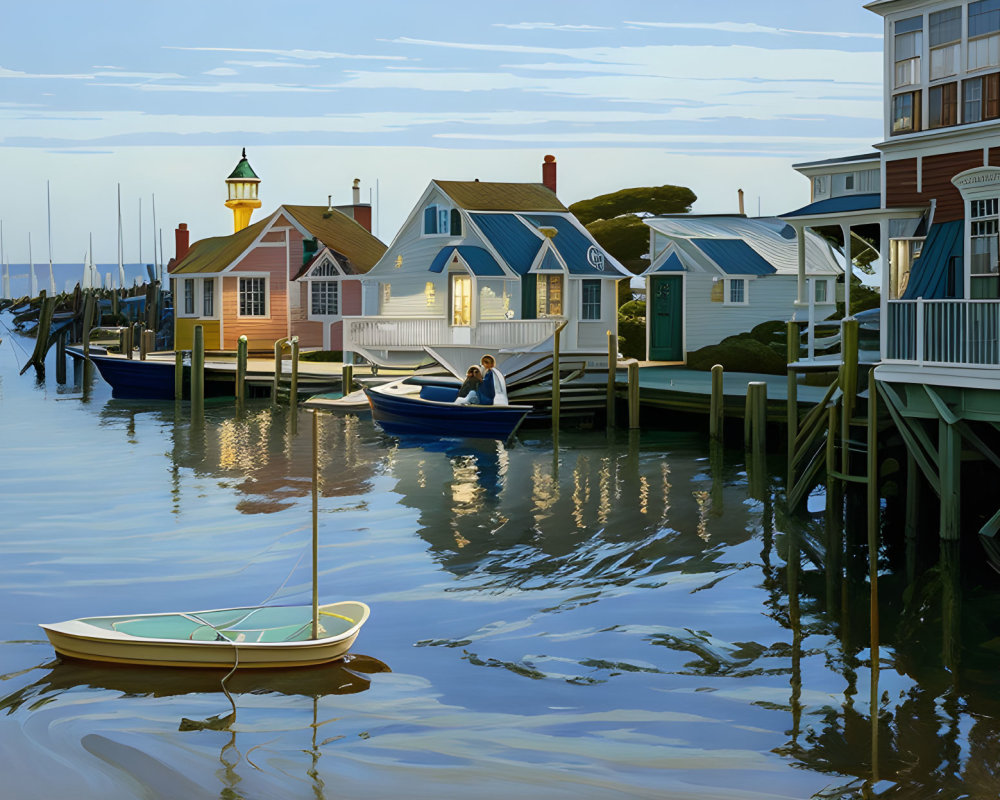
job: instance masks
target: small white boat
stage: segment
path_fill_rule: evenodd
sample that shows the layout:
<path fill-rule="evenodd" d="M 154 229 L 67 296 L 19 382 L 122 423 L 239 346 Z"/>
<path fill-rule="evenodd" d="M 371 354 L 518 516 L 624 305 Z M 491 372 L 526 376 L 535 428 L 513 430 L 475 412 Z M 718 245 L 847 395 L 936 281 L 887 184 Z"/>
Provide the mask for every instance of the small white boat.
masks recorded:
<path fill-rule="evenodd" d="M 83 618 L 41 626 L 59 655 L 85 660 L 149 666 L 239 668 L 271 668 L 316 665 L 337 660 L 345 656 L 369 615 L 369 606 L 359 601 L 344 601 L 320 606 L 317 636 L 312 635 L 312 606 L 267 606 L 188 612 Z"/>
<path fill-rule="evenodd" d="M 93 661 L 161 667 L 240 668 L 275 668 L 319 665 L 344 658 L 371 612 L 365 603 L 351 600 L 320 605 L 318 599 L 318 415 L 314 412 L 312 429 L 313 451 L 312 534 L 312 604 L 292 606 L 259 606 L 191 612 L 181 612 L 92 617 L 41 625 L 53 647 L 62 656 Z"/>

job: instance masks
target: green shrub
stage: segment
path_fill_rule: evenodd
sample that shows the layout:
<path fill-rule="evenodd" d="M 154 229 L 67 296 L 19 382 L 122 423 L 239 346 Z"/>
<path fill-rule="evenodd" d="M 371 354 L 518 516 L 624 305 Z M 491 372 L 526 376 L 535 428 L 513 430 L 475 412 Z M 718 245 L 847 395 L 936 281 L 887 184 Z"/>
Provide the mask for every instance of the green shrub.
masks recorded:
<path fill-rule="evenodd" d="M 688 354 L 687 363 L 688 368 L 701 371 L 710 371 L 715 364 L 720 364 L 728 371 L 761 373 L 766 374 L 785 374 L 787 366 L 784 357 L 769 346 L 748 335 L 729 337 L 720 344 L 708 346 Z"/>

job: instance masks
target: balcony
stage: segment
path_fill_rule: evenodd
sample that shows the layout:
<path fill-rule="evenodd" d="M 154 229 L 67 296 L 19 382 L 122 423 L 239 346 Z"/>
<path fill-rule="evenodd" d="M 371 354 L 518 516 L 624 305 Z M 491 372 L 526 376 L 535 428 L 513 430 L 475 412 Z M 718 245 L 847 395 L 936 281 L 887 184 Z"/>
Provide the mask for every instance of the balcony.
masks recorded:
<path fill-rule="evenodd" d="M 889 301 L 885 361 L 900 361 L 932 366 L 994 367 L 1000 366 L 1000 300 L 931 300 L 918 299 Z"/>

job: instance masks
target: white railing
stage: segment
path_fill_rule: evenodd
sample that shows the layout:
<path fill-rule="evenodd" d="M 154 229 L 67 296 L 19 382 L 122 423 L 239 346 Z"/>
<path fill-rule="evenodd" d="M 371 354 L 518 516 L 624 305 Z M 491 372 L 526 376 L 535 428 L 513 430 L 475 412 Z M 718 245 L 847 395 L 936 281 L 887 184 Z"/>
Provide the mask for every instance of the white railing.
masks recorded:
<path fill-rule="evenodd" d="M 455 344 L 468 344 L 490 348 L 528 346 L 539 343 L 551 336 L 560 320 L 554 319 L 530 320 L 508 320 L 481 322 L 473 328 L 452 328 L 444 318 L 400 318 L 379 316 L 375 317 L 344 317 L 344 350 L 385 349 L 421 350 L 423 346 L 447 346 Z M 462 331 L 463 337 L 456 336 L 455 331 Z"/>
<path fill-rule="evenodd" d="M 979 367 L 1000 367 L 1000 300 L 916 300 L 888 302 L 886 360 L 911 362 L 933 365 L 957 365 Z"/>

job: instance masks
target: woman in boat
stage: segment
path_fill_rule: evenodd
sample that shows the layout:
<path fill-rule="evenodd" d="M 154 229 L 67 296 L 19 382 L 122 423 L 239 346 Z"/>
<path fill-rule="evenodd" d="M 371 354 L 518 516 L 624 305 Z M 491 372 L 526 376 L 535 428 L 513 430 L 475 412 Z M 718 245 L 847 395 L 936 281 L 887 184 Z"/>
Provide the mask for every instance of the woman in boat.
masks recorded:
<path fill-rule="evenodd" d="M 455 402 L 458 404 L 479 404 L 479 398 L 478 391 L 482 381 L 481 371 L 479 365 L 471 365 L 468 370 L 466 378 L 459 390 L 457 398 Z"/>
<path fill-rule="evenodd" d="M 505 380 L 503 376 L 496 367 L 495 359 L 491 355 L 487 354 L 482 356 L 481 363 L 484 370 L 484 376 L 478 392 L 480 404 L 485 405 L 509 405 Z"/>

